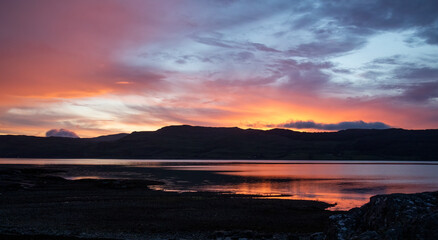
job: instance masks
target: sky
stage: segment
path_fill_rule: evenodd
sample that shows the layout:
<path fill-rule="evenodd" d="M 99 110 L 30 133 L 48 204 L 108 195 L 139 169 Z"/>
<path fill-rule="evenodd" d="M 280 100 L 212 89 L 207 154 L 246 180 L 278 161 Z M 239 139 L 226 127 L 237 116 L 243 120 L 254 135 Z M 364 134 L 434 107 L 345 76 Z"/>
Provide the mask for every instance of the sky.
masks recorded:
<path fill-rule="evenodd" d="M 48 130 L 69 131 L 81 137 L 89 137 L 124 132 L 156 130 L 164 126 L 185 124 L 202 126 L 256 128 L 284 128 L 303 131 L 331 131 L 349 128 L 385 128 L 426 129 L 438 127 L 438 2 L 431 0 L 326 1 L 308 0 L 299 1 L 215 0 L 190 1 L 180 0 L 147 1 L 139 0 L 2 0 L 0 4 L 0 134 L 19 134 L 45 136 Z"/>

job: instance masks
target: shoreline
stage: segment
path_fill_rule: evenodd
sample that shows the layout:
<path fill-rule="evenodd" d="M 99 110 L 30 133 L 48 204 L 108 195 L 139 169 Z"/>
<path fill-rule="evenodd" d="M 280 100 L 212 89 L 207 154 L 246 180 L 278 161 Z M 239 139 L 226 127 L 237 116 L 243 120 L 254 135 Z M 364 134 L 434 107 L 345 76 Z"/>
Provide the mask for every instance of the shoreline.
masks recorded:
<path fill-rule="evenodd" d="M 430 192 L 411 194 L 394 194 L 373 196 L 368 203 L 359 208 L 354 208 L 348 211 L 331 211 L 327 210 L 332 204 L 317 201 L 261 198 L 257 195 L 225 194 L 210 192 L 190 192 L 180 193 L 155 190 L 151 188 L 165 183 L 156 178 L 150 179 L 142 175 L 140 179 L 83 179 L 71 180 L 61 177 L 70 171 L 87 172 L 89 168 L 82 166 L 56 166 L 3 165 L 0 169 L 0 238 L 7 240 L 22 239 L 26 240 L 59 239 L 63 240 L 158 239 L 305 239 L 313 240 L 320 239 L 332 240 L 337 239 L 438 239 L 438 230 L 434 229 L 438 222 L 438 192 Z M 119 172 L 115 167 L 101 166 L 92 166 L 110 173 Z M 167 172 L 162 172 L 160 176 L 166 176 Z"/>
<path fill-rule="evenodd" d="M 39 166 L 28 167 L 18 166 L 11 166 L 0 170 L 0 204 L 0 233 L 3 239 L 27 239 L 44 239 L 48 236 L 67 239 L 83 238 L 94 239 L 104 238 L 109 239 L 215 239 L 230 236 L 245 236 L 249 239 L 271 238 L 284 239 L 303 236 L 327 230 L 330 215 L 340 213 L 324 210 L 332 205 L 322 202 L 302 200 L 261 199 L 256 195 L 220 194 L 211 192 L 177 193 L 152 190 L 149 186 L 163 184 L 156 180 L 91 179 L 69 180 L 56 176 L 63 171 L 55 167 Z"/>

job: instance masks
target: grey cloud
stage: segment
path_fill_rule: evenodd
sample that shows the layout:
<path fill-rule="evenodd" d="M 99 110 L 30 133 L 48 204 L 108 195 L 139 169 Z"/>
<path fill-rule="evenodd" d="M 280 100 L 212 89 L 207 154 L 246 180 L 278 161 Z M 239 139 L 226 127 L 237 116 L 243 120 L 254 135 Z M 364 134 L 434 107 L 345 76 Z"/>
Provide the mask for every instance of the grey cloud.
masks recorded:
<path fill-rule="evenodd" d="M 438 98 L 438 82 L 426 82 L 424 83 L 414 84 L 407 87 L 399 98 L 411 102 L 424 102 L 428 101 L 433 98 Z"/>
<path fill-rule="evenodd" d="M 214 84 L 214 86 L 225 86 L 242 87 L 251 86 L 264 85 L 271 84 L 281 77 L 281 75 L 280 75 L 276 73 L 266 76 L 260 76 L 254 77 L 247 79 L 243 79 L 223 78 L 219 78 L 215 80 L 210 82 Z"/>
<path fill-rule="evenodd" d="M 208 37 L 195 36 L 191 38 L 197 42 L 202 44 L 219 47 L 228 48 L 233 48 L 237 50 L 239 49 L 254 50 L 254 49 L 259 51 L 273 53 L 278 53 L 282 51 L 280 51 L 269 47 L 263 44 L 259 43 L 247 42 L 248 43 L 241 42 L 237 42 L 226 40 L 221 39 L 222 36 Z"/>
<path fill-rule="evenodd" d="M 287 123 L 278 125 L 278 127 L 290 128 L 303 129 L 308 129 L 329 130 L 333 130 L 356 129 L 386 129 L 391 127 L 385 123 L 379 122 L 370 122 L 358 121 L 342 122 L 333 124 L 321 123 L 316 123 L 313 121 L 292 121 Z"/>
<path fill-rule="evenodd" d="M 395 97 L 396 100 L 401 100 L 407 102 L 411 102 L 415 103 L 422 102 L 426 102 L 434 98 L 438 98 L 438 68 L 422 67 L 417 67 L 401 66 L 395 70 L 394 76 L 399 79 L 403 79 L 409 82 L 398 87 L 402 92 L 400 95 Z"/>
<path fill-rule="evenodd" d="M 374 70 L 369 70 L 371 71 L 367 71 L 361 74 L 361 76 L 368 79 L 373 80 L 379 79 L 382 75 L 382 72 Z"/>
<path fill-rule="evenodd" d="M 301 16 L 289 21 L 290 29 L 295 30 L 299 29 L 310 30 L 313 34 L 314 41 L 301 44 L 292 48 L 286 52 L 289 56 L 312 57 L 325 57 L 335 55 L 343 54 L 362 47 L 366 44 L 368 36 L 386 31 L 414 30 L 413 36 L 424 39 L 426 43 L 433 44 L 438 44 L 438 2 L 425 0 L 416 1 L 402 0 L 374 0 L 370 1 L 320 1 L 315 4 L 307 2 L 305 10 L 296 14 Z"/>
<path fill-rule="evenodd" d="M 205 56 L 192 54 L 190 55 L 174 56 L 168 55 L 167 54 L 166 59 L 175 59 L 174 61 L 179 64 L 185 64 L 190 62 L 197 61 L 205 63 L 213 63 L 217 61 L 223 61 L 223 58 L 219 55 L 207 55 Z"/>
<path fill-rule="evenodd" d="M 79 138 L 79 136 L 75 133 L 72 131 L 65 129 L 52 129 L 46 132 L 46 137 L 60 137 L 75 138 Z"/>
<path fill-rule="evenodd" d="M 179 59 L 175 61 L 176 63 L 181 64 L 185 64 L 186 62 L 186 60 L 180 59 Z"/>
<path fill-rule="evenodd" d="M 208 37 L 203 37 L 195 36 L 197 37 L 193 37 L 193 40 L 199 43 L 201 43 L 207 45 L 219 47 L 227 48 L 231 48 L 235 47 L 233 46 L 229 43 L 226 41 L 220 39 Z"/>
<path fill-rule="evenodd" d="M 248 44 L 252 46 L 256 49 L 260 51 L 269 52 L 281 52 L 273 48 L 267 47 L 266 45 L 259 43 L 250 43 Z"/>
<path fill-rule="evenodd" d="M 422 36 L 429 40 L 433 35 L 431 29 L 435 28 L 436 22 L 438 19 L 438 2 L 434 1 L 424 0 L 413 1 L 407 0 L 376 0 L 372 1 L 322 1 L 319 9 L 322 15 L 329 16 L 337 20 L 339 24 L 357 27 L 363 31 L 370 30 L 391 30 L 400 29 L 419 28 L 423 31 Z"/>
<path fill-rule="evenodd" d="M 295 88 L 306 90 L 310 92 L 310 91 L 315 90 L 319 90 L 319 88 L 328 83 L 330 76 L 318 70 L 308 71 L 302 71 L 298 70 L 300 71 L 292 71 L 288 73 L 290 87 Z"/>
<path fill-rule="evenodd" d="M 247 51 L 243 52 L 240 52 L 236 54 L 233 56 L 236 61 L 240 61 L 243 62 L 253 59 L 255 57 L 253 53 L 249 52 L 245 52 Z"/>
<path fill-rule="evenodd" d="M 353 71 L 349 69 L 341 68 L 335 68 L 331 70 L 336 73 L 349 74 L 353 73 Z"/>
<path fill-rule="evenodd" d="M 353 36 L 349 36 L 347 35 L 340 39 L 323 39 L 313 42 L 299 45 L 295 48 L 286 51 L 287 55 L 291 56 L 310 57 L 321 57 L 340 54 L 342 53 L 346 53 L 359 48 L 365 45 L 366 41 L 364 38 Z"/>
<path fill-rule="evenodd" d="M 375 60 L 370 63 L 372 64 L 382 64 L 397 65 L 402 64 L 401 60 L 402 56 L 400 55 L 396 55 L 389 57 L 385 57 L 374 59 Z"/>
<path fill-rule="evenodd" d="M 434 27 L 430 27 L 423 29 L 425 30 L 418 31 L 420 32 L 419 35 L 420 36 L 426 39 L 426 42 L 430 44 L 438 44 L 438 20 Z"/>
<path fill-rule="evenodd" d="M 282 70 L 292 69 L 311 70 L 326 69 L 334 67 L 333 63 L 324 61 L 320 62 L 316 61 L 312 62 L 313 61 L 299 61 L 292 59 L 280 59 L 282 60 L 278 60 L 273 64 L 270 66 L 276 67 Z"/>
<path fill-rule="evenodd" d="M 324 69 L 329 69 L 335 66 L 329 62 L 311 62 L 307 61 L 301 62 L 289 59 L 290 60 L 279 60 L 270 66 L 276 71 L 279 76 L 288 76 L 288 86 L 295 89 L 306 89 L 306 91 L 310 91 L 319 90 L 323 86 L 324 86 L 328 83 L 330 79 L 330 75 L 321 71 Z"/>
<path fill-rule="evenodd" d="M 399 78 L 411 79 L 416 80 L 424 80 L 429 79 L 438 81 L 438 68 L 432 68 L 426 67 L 418 68 L 406 67 L 402 67 L 396 70 L 396 76 Z"/>

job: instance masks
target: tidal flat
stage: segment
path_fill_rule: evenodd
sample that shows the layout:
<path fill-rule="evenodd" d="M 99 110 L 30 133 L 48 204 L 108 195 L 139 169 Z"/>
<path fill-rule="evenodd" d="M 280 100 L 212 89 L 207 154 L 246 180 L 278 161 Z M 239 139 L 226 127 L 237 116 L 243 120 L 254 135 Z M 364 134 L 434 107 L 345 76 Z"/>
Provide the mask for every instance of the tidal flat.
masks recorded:
<path fill-rule="evenodd" d="M 275 199 L 261 198 L 257 195 L 247 195 L 206 192 L 169 192 L 151 189 L 164 183 L 167 179 L 147 178 L 149 173 L 144 173 L 142 178 L 137 179 L 113 178 L 79 178 L 67 179 L 61 176 L 67 175 L 68 171 L 91 172 L 95 168 L 109 172 L 115 171 L 117 166 L 72 166 L 2 165 L 0 172 L 0 235 L 2 239 L 210 239 L 240 238 L 253 239 L 291 239 L 310 236 L 316 232 L 323 232 L 327 230 L 330 216 L 339 212 L 325 210 L 332 204 L 316 201 Z"/>

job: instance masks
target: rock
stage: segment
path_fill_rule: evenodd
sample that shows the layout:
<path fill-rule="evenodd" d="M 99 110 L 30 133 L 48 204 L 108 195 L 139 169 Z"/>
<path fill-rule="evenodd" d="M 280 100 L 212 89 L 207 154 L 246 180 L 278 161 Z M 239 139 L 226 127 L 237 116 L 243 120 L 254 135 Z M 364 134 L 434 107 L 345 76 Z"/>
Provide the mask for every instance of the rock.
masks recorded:
<path fill-rule="evenodd" d="M 388 229 L 384 234 L 384 239 L 387 240 L 393 240 L 400 239 L 401 237 L 401 231 L 398 229 L 390 228 L 392 229 Z"/>
<path fill-rule="evenodd" d="M 378 233 L 374 231 L 367 231 L 362 233 L 358 236 L 351 239 L 354 240 L 377 240 L 381 239 L 379 235 L 380 234 L 376 234 Z"/>
<path fill-rule="evenodd" d="M 390 240 L 407 239 L 438 239 L 438 192 L 426 192 L 415 194 L 401 194 L 379 195 L 370 198 L 370 202 L 360 208 L 356 208 L 351 210 L 345 214 L 334 215 L 330 217 L 330 227 L 327 235 L 328 239 L 359 239 L 363 240 L 380 239 Z"/>
<path fill-rule="evenodd" d="M 311 240 L 324 240 L 326 238 L 325 234 L 321 232 L 316 232 L 318 233 L 313 233 L 310 237 Z"/>

